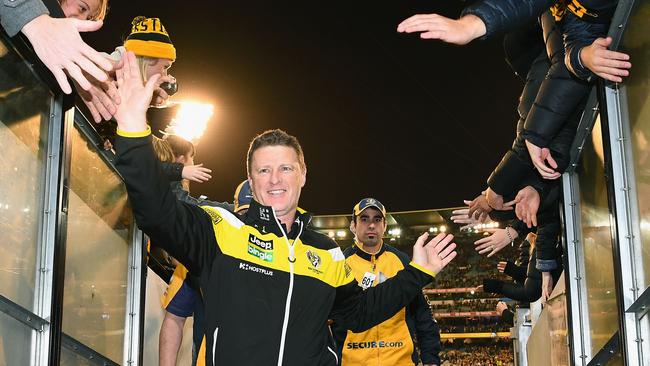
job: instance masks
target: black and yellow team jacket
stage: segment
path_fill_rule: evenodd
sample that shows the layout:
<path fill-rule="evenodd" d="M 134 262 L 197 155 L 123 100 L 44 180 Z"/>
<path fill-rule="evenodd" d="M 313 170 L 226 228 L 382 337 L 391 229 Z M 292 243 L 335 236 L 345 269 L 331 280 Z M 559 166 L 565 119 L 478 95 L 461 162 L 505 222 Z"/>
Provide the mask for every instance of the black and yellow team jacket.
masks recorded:
<path fill-rule="evenodd" d="M 334 322 L 333 327 L 333 333 L 339 352 L 342 352 L 342 366 L 381 366 L 412 366 L 420 363 L 440 365 L 440 332 L 437 324 L 432 317 L 431 311 L 423 293 L 418 293 L 407 306 L 401 309 L 389 319 L 363 332 L 356 333 L 339 326 Z M 361 284 L 365 279 L 367 286 L 376 286 L 394 276 L 400 271 L 408 266 L 410 259 L 406 254 L 387 244 L 383 244 L 377 254 L 369 254 L 362 249 L 358 243 L 344 250 L 344 255 L 348 264 L 351 268 L 356 281 Z M 418 340 L 419 355 L 414 344 L 414 339 Z"/>
<path fill-rule="evenodd" d="M 410 302 L 432 278 L 432 274 L 412 263 L 380 286 L 364 291 L 358 286 L 339 246 L 328 237 L 309 228 L 310 214 L 299 211 L 288 235 L 287 228 L 280 224 L 272 209 L 253 201 L 246 215 L 239 217 L 223 208 L 193 206 L 176 200 L 154 154 L 149 131 L 132 135 L 119 131 L 114 145 L 117 152 L 116 167 L 124 179 L 137 223 L 156 245 L 160 245 L 198 277 L 205 305 L 205 364 L 222 366 L 245 365 L 263 366 L 268 365 L 335 365 L 339 363 L 327 323 L 328 318 L 358 333 L 386 320 Z"/>

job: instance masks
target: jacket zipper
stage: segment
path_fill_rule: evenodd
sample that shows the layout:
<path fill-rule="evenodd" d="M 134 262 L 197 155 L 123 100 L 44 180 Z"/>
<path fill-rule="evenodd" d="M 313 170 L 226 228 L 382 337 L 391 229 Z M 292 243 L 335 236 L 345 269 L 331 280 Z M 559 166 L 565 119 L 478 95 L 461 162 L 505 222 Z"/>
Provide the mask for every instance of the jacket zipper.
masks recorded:
<path fill-rule="evenodd" d="M 288 247 L 289 253 L 289 258 L 288 256 L 290 271 L 290 280 L 288 292 L 285 305 L 285 311 L 281 336 L 280 347 L 277 366 L 282 366 L 286 339 L 286 335 L 288 327 L 288 321 L 290 313 L 290 305 L 292 296 L 294 280 L 294 264 L 296 260 L 295 255 L 295 248 L 289 241 L 288 237 L 277 217 L 272 207 L 275 220 L 282 233 Z M 294 240 L 294 245 L 302 233 L 303 227 L 302 221 L 300 224 L 300 229 L 298 234 Z"/>
<path fill-rule="evenodd" d="M 213 334 L 213 348 L 212 346 L 213 363 L 212 361 L 213 366 L 215 365 L 215 357 L 217 340 L 218 332 L 219 328 L 217 326 Z"/>
<path fill-rule="evenodd" d="M 327 349 L 332 353 L 335 358 L 337 366 L 339 363 L 339 362 L 337 354 L 333 351 L 331 347 L 327 346 Z"/>
<path fill-rule="evenodd" d="M 375 254 L 371 254 L 371 270 L 373 274 L 375 274 L 376 268 L 376 259 Z M 380 338 L 379 328 L 379 324 L 375 326 L 376 334 L 376 340 L 379 340 Z M 380 349 L 378 346 L 376 349 L 376 354 L 377 360 L 381 360 L 381 354 Z M 373 283 L 373 287 L 378 285 L 379 283 L 379 277 L 377 273 L 375 279 Z"/>

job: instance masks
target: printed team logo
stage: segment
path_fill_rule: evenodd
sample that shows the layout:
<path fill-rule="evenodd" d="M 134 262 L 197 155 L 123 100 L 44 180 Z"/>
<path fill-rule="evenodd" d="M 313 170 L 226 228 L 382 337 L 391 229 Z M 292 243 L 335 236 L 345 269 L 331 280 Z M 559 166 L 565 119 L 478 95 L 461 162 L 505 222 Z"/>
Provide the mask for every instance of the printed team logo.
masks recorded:
<path fill-rule="evenodd" d="M 370 205 L 374 205 L 376 204 L 376 200 L 372 198 L 371 198 L 367 200 L 367 204 Z"/>
<path fill-rule="evenodd" d="M 350 265 L 346 262 L 345 262 L 344 266 L 345 274 L 346 278 L 350 276 L 352 273 L 352 269 Z"/>
<path fill-rule="evenodd" d="M 355 342 L 348 342 L 346 346 L 347 349 L 365 349 L 386 348 L 401 348 L 404 346 L 404 342 L 400 341 L 386 341 L 381 340 L 377 341 Z"/>
<path fill-rule="evenodd" d="M 272 276 L 274 275 L 273 271 L 265 268 L 262 268 L 245 263 L 240 262 L 239 265 L 239 269 L 242 270 L 249 271 L 262 274 L 268 276 Z"/>
<path fill-rule="evenodd" d="M 312 266 L 317 269 L 320 267 L 321 263 L 321 259 L 319 255 L 315 253 L 310 250 L 309 249 L 306 253 L 308 259 Z"/>
<path fill-rule="evenodd" d="M 214 225 L 216 225 L 223 220 L 221 216 L 215 211 L 211 209 L 205 209 L 205 210 L 211 218 Z"/>
<path fill-rule="evenodd" d="M 266 241 L 256 237 L 252 234 L 249 234 L 248 246 L 247 250 L 248 254 L 267 262 L 273 262 L 273 240 Z"/>
<path fill-rule="evenodd" d="M 261 220 L 270 221 L 270 211 L 269 209 L 264 207 L 260 207 L 259 211 L 260 217 Z"/>

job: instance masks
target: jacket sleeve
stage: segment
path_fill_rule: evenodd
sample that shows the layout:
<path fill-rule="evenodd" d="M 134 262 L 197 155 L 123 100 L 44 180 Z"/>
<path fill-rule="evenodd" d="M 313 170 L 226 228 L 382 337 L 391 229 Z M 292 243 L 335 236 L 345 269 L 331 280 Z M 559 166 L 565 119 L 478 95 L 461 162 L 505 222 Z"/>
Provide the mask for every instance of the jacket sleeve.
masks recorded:
<path fill-rule="evenodd" d="M 498 282 L 498 287 L 492 286 L 488 286 L 495 291 L 489 291 L 492 292 L 501 294 L 504 296 L 517 301 L 526 302 L 533 302 L 539 299 L 541 295 L 541 273 L 535 268 L 536 258 L 536 251 L 534 250 L 529 263 L 526 276 L 526 279 L 522 285 L 494 280 L 484 280 L 484 288 L 488 292 L 485 281 L 491 281 Z"/>
<path fill-rule="evenodd" d="M 522 283 L 525 281 L 526 277 L 526 267 L 520 266 L 515 265 L 513 262 L 509 261 L 508 260 L 505 268 L 504 273 L 511 277 L 515 282 Z"/>
<path fill-rule="evenodd" d="M 517 301 L 526 302 L 533 302 L 539 299 L 541 295 L 541 280 L 537 280 L 527 279 L 523 286 L 513 283 L 503 283 L 502 293 L 504 296 Z"/>
<path fill-rule="evenodd" d="M 579 78 L 586 81 L 590 81 L 593 73 L 583 65 L 580 58 L 580 54 L 583 48 L 590 45 L 595 39 L 606 36 L 609 28 L 610 23 L 596 23 L 584 21 L 575 16 L 573 13 L 567 12 L 563 19 L 562 25 L 564 31 L 565 63 L 570 72 Z"/>
<path fill-rule="evenodd" d="M 348 264 L 344 263 L 341 270 L 339 284 L 336 289 L 336 293 L 332 311 L 330 318 L 343 327 L 357 333 L 364 331 L 392 317 L 395 313 L 409 304 L 417 294 L 421 294 L 422 288 L 432 281 L 433 274 L 421 269 L 412 263 L 402 270 L 395 276 L 376 286 L 363 291 L 356 281 Z"/>
<path fill-rule="evenodd" d="M 15 36 L 25 25 L 38 16 L 49 13 L 42 1 L 38 0 L 1 0 L 2 4 L 0 7 L 0 23 L 9 36 Z"/>
<path fill-rule="evenodd" d="M 503 286 L 505 282 L 500 280 L 494 279 L 483 279 L 483 290 L 484 292 L 500 294 L 502 293 Z"/>
<path fill-rule="evenodd" d="M 504 323 L 512 326 L 514 323 L 514 313 L 513 311 L 509 309 L 505 309 L 502 314 L 500 320 Z"/>
<path fill-rule="evenodd" d="M 182 187 L 179 181 L 171 182 L 171 190 L 176 199 L 182 202 L 193 205 L 198 206 L 202 206 L 217 207 L 222 208 L 229 211 L 234 211 L 234 205 L 227 202 L 219 202 L 206 199 L 202 198 L 197 198 L 191 195 L 186 191 Z"/>
<path fill-rule="evenodd" d="M 531 174 L 535 173 L 534 168 L 528 156 L 527 150 L 520 152 L 515 151 L 513 144 L 513 148 L 507 152 L 488 178 L 487 183 L 490 188 L 496 193 L 506 197 L 516 194 L 522 183 Z"/>
<path fill-rule="evenodd" d="M 497 280 L 489 279 L 484 279 L 484 291 L 499 294 L 503 296 L 517 301 L 526 302 L 535 302 L 541 295 L 541 278 L 535 279 L 527 278 L 523 285 Z"/>
<path fill-rule="evenodd" d="M 545 46 L 542 35 L 542 31 L 538 22 L 530 22 L 524 27 L 520 28 L 508 33 L 504 36 L 503 45 L 505 60 L 514 72 L 522 81 L 526 81 L 527 76 L 534 62 L 536 62 L 543 51 L 545 57 Z"/>
<path fill-rule="evenodd" d="M 115 142 L 115 147 L 117 154 L 116 167 L 124 179 L 132 208 L 138 225 L 151 238 L 151 242 L 162 247 L 187 267 L 190 272 L 199 274 L 219 251 L 211 218 L 205 211 L 196 206 L 180 202 L 173 196 L 168 180 L 164 176 L 154 152 L 151 140 L 150 129 L 146 132 L 124 136 L 119 130 Z"/>
<path fill-rule="evenodd" d="M 533 232 L 533 228 L 528 228 L 526 224 L 521 220 L 518 219 L 513 221 L 511 226 L 518 234 L 518 238 L 525 238 L 532 230 Z"/>
<path fill-rule="evenodd" d="M 508 32 L 527 25 L 557 1 L 555 0 L 485 0 L 473 4 L 465 8 L 462 13 L 463 16 L 470 14 L 479 17 L 484 23 L 486 27 L 486 33 L 482 39 L 488 38 L 496 34 Z"/>
<path fill-rule="evenodd" d="M 173 162 L 161 162 L 161 166 L 163 173 L 169 181 L 178 181 L 182 180 L 182 172 L 184 165 L 181 163 Z"/>
<path fill-rule="evenodd" d="M 410 306 L 414 318 L 416 335 L 420 351 L 421 360 L 423 364 L 433 364 L 440 365 L 440 360 L 439 353 L 441 349 L 440 335 L 440 331 L 438 326 L 432 315 L 431 310 L 423 294 L 415 297 Z"/>
<path fill-rule="evenodd" d="M 542 272 L 548 272 L 552 271 L 558 267 L 557 262 L 557 252 L 556 247 L 561 229 L 559 214 L 559 207 L 557 207 L 538 214 L 538 223 L 536 245 L 534 252 L 536 255 L 536 269 Z"/>
<path fill-rule="evenodd" d="M 333 322 L 331 325 L 332 336 L 334 340 L 339 355 L 341 355 L 344 347 L 345 340 L 347 336 L 347 329 L 343 325 L 338 322 Z M 352 247 L 347 247 L 343 252 L 344 257 L 347 258 L 352 254 Z"/>

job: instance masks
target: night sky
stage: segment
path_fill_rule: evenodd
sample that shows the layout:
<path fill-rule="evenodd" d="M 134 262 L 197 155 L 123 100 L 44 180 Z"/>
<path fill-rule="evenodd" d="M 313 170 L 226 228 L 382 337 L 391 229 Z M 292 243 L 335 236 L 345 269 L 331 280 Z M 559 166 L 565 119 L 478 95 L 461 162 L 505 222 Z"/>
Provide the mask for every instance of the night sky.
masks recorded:
<path fill-rule="evenodd" d="M 170 72 L 179 81 L 179 93 L 172 99 L 181 100 L 191 99 L 215 104 L 215 114 L 199 144 L 195 160 L 213 169 L 213 181 L 192 185 L 192 195 L 204 194 L 215 200 L 231 200 L 235 186 L 245 178 L 245 155 L 251 138 L 266 129 L 281 128 L 298 137 L 305 152 L 308 172 L 300 203 L 301 207 L 318 214 L 348 213 L 360 198 L 371 196 L 381 200 L 390 211 L 438 208 L 462 205 L 462 199 L 474 197 L 484 187 L 486 178 L 514 138 L 517 98 L 522 85 L 504 61 L 500 38 L 485 42 L 477 42 L 462 48 L 398 33 L 395 29 L 400 21 L 413 14 L 434 12 L 456 17 L 464 4 L 456 1 L 374 1 L 364 0 L 325 2 L 303 1 L 121 1 L 113 0 L 103 29 L 84 38 L 98 50 L 109 51 L 122 43 L 130 28 L 131 19 L 138 15 L 161 18 L 176 48 L 178 57 Z"/>

